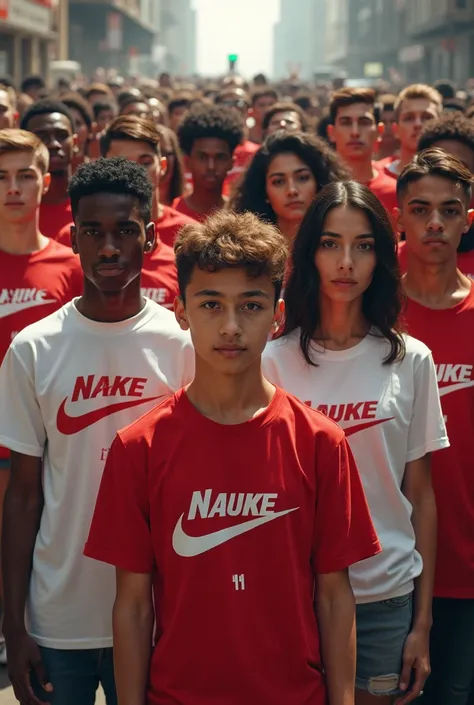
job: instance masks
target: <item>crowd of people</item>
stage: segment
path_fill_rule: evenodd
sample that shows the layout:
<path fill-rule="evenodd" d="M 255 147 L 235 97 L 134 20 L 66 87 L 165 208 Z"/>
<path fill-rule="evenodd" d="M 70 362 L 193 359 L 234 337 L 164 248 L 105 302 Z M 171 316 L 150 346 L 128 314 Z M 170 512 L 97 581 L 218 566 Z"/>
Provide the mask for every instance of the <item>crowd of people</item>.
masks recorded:
<path fill-rule="evenodd" d="M 467 95 L 448 83 L 409 85 L 392 94 L 362 87 L 304 85 L 295 78 L 272 85 L 260 74 L 250 84 L 234 73 L 218 81 L 183 82 L 164 74 L 155 82 L 97 72 L 89 84 L 62 81 L 50 91 L 41 76 L 28 76 L 18 88 L 8 77 L 0 78 L 0 478 L 3 635 L 0 652 L 20 705 L 93 705 L 100 684 L 108 705 L 406 705 L 474 705 L 474 475 L 471 464 L 474 430 L 474 227 L 473 222 L 474 110 Z"/>

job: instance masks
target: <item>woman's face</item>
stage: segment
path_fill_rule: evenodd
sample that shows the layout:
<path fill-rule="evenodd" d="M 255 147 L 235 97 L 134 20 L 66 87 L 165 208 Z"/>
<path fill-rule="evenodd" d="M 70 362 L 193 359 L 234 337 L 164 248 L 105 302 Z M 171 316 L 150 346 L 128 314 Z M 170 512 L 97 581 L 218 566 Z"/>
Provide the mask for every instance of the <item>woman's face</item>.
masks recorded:
<path fill-rule="evenodd" d="M 174 152 L 173 146 L 168 136 L 163 132 L 160 139 L 161 155 L 167 159 L 167 164 L 165 173 L 161 176 L 160 183 L 160 190 L 166 192 L 174 172 L 176 156 Z"/>
<path fill-rule="evenodd" d="M 317 194 L 318 187 L 311 169 L 296 155 L 292 153 L 282 153 L 274 158 L 270 164 L 266 176 L 266 191 L 267 197 L 278 221 L 300 223 L 303 219 L 309 206 Z"/>
<path fill-rule="evenodd" d="M 88 127 L 81 114 L 77 109 L 71 106 L 69 109 L 73 118 L 73 123 L 74 131 L 77 136 L 77 145 L 81 154 L 84 154 L 85 148 L 87 141 L 89 133 Z"/>
<path fill-rule="evenodd" d="M 373 230 L 367 215 L 360 209 L 344 206 L 338 206 L 329 211 L 326 217 L 318 248 L 315 254 L 315 265 L 319 273 L 321 294 L 329 299 L 342 303 L 348 303 L 362 296 L 371 284 L 377 262 L 375 250 L 375 240 Z"/>

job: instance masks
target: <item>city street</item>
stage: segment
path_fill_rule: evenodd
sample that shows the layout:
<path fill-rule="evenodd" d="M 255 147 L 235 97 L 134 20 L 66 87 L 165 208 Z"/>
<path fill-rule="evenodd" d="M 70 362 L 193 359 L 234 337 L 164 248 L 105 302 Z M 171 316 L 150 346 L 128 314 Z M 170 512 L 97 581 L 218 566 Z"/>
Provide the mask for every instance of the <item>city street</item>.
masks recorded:
<path fill-rule="evenodd" d="M 10 685 L 8 680 L 6 668 L 0 666 L 0 705 L 15 705 L 17 701 L 14 696 L 13 691 Z M 101 690 L 96 701 L 96 705 L 105 705 L 105 699 Z"/>

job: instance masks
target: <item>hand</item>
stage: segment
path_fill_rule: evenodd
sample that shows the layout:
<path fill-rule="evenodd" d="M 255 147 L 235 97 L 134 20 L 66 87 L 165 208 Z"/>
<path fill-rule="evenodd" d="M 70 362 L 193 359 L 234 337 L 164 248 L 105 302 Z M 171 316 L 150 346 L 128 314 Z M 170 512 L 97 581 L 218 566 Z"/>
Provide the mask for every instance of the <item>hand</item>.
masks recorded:
<path fill-rule="evenodd" d="M 406 693 L 396 701 L 396 705 L 405 705 L 417 699 L 422 692 L 425 683 L 431 671 L 430 667 L 429 646 L 429 630 L 414 628 L 408 636 L 404 647 L 403 662 L 403 666 L 400 678 L 400 689 Z M 413 670 L 415 675 L 415 679 L 410 689 Z"/>
<path fill-rule="evenodd" d="M 24 632 L 6 638 L 6 642 L 8 658 L 8 674 L 16 697 L 21 705 L 45 705 L 44 701 L 39 700 L 35 695 L 33 691 L 30 679 L 30 673 L 34 671 L 39 682 L 46 693 L 52 693 L 53 689 L 52 685 L 48 680 L 44 666 L 42 662 L 40 649 L 34 640 L 25 631 Z"/>

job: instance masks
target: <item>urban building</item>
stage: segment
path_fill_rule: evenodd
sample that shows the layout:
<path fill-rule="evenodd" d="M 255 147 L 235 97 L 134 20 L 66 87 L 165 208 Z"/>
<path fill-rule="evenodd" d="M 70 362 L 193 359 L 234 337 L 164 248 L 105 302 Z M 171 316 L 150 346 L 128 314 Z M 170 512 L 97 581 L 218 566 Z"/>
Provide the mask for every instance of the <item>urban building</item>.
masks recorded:
<path fill-rule="evenodd" d="M 280 0 L 280 19 L 274 28 L 274 49 L 273 72 L 277 78 L 282 78 L 294 73 L 304 79 L 312 79 L 315 73 L 320 72 L 325 63 L 325 42 L 324 38 L 326 26 L 325 20 L 326 6 L 325 0 L 298 0 L 298 12 L 295 12 L 295 0 Z"/>
<path fill-rule="evenodd" d="M 11 75 L 18 84 L 26 74 L 37 73 L 47 77 L 50 54 L 53 44 L 57 39 L 56 34 L 53 30 L 53 0 L 0 0 L 0 75 Z"/>
<path fill-rule="evenodd" d="M 326 62 L 332 66 L 335 73 L 342 72 L 352 79 L 385 79 L 395 84 L 418 81 L 433 82 L 440 78 L 447 78 L 461 84 L 474 75 L 474 0 L 367 0 L 326 0 Z"/>
<path fill-rule="evenodd" d="M 192 6 L 191 0 L 161 0 L 161 23 L 156 50 L 160 71 L 168 72 L 174 75 L 191 75 L 196 72 L 197 60 L 197 12 Z"/>
<path fill-rule="evenodd" d="M 126 74 L 130 73 L 130 68 L 138 56 L 151 54 L 155 36 L 155 21 L 154 0 L 69 0 L 69 58 L 80 63 L 85 74 L 90 75 L 97 67 L 112 68 Z"/>

